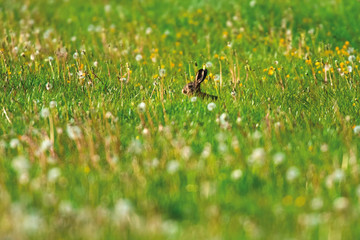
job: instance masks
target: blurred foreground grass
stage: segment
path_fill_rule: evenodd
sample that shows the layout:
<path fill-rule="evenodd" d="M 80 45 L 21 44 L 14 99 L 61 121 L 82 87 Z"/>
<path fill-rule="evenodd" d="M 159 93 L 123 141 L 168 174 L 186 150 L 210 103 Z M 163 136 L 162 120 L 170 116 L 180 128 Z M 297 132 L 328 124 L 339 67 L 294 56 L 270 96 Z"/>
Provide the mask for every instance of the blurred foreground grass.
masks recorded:
<path fill-rule="evenodd" d="M 0 2 L 0 87 L 0 235 L 1 239 L 323 239 L 355 239 L 359 237 L 360 191 L 359 166 L 359 83 L 360 5 L 359 1 L 188 1 L 40 1 L 5 1 Z M 205 63 L 210 74 L 203 85 L 203 91 L 219 96 L 219 100 L 213 103 L 205 99 L 187 97 L 181 94 L 182 87 L 194 78 L 195 73 Z"/>

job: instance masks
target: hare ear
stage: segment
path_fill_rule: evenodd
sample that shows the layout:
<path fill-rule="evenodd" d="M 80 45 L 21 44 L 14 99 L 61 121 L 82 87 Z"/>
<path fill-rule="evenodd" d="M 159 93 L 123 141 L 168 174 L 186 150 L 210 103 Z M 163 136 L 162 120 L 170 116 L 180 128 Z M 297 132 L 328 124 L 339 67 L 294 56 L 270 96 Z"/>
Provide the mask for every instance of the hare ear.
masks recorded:
<path fill-rule="evenodd" d="M 205 79 L 207 75 L 207 69 L 200 69 L 197 73 L 195 78 L 195 82 L 197 85 L 202 83 Z"/>

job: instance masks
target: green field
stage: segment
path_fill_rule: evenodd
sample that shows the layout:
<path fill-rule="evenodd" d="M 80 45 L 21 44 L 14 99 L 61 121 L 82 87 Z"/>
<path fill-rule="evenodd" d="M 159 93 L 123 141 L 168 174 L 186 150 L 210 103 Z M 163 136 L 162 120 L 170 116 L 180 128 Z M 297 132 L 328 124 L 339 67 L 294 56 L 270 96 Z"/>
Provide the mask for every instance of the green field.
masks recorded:
<path fill-rule="evenodd" d="M 360 1 L 354 0 L 202 0 L 198 1 L 152 0 L 117 1 L 83 0 L 0 0 L 0 239 L 202 239 L 206 240 L 235 239 L 322 239 L 335 240 L 360 238 L 360 71 Z M 216 100 L 181 94 L 184 85 L 194 80 L 195 73 L 204 66 L 209 72 L 202 85 L 202 91 L 220 97 Z"/>

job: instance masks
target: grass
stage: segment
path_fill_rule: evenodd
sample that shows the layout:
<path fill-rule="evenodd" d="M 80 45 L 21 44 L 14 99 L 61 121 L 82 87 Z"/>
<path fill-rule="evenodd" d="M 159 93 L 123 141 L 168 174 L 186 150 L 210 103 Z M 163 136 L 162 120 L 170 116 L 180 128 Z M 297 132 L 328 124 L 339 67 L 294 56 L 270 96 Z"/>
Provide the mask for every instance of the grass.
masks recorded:
<path fill-rule="evenodd" d="M 359 235 L 360 196 L 359 157 L 359 62 L 360 31 L 358 27 L 360 7 L 359 1 L 281 1 L 277 0 L 237 1 L 109 1 L 105 4 L 101 1 L 15 1 L 5 0 L 0 3 L 0 87 L 0 237 L 6 239 L 310 239 L 356 239 Z M 180 91 L 205 63 L 210 74 L 201 87 L 204 92 L 219 96 L 212 111 L 210 100 L 185 96 Z"/>

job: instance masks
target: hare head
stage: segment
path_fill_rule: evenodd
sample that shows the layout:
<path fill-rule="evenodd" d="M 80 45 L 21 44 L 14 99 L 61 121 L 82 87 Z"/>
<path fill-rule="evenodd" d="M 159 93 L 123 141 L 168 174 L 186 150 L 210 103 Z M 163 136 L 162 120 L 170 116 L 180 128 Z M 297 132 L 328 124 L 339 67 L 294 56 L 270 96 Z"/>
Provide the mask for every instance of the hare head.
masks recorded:
<path fill-rule="evenodd" d="M 203 68 L 204 69 L 200 69 L 197 73 L 194 81 L 189 83 L 183 87 L 185 88 L 182 89 L 182 93 L 188 95 L 192 95 L 192 94 L 201 92 L 200 86 L 201 84 L 205 79 L 207 75 L 207 69 Z"/>

